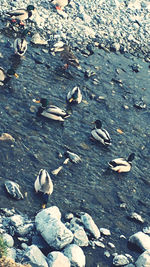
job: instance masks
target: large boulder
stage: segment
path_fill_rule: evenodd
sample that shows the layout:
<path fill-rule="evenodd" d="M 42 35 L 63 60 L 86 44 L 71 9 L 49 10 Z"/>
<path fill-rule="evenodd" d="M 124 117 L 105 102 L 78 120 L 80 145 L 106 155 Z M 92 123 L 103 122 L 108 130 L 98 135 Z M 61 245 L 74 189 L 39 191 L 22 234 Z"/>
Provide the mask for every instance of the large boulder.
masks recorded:
<path fill-rule="evenodd" d="M 63 251 L 64 255 L 68 257 L 71 263 L 71 267 L 85 267 L 85 262 L 86 262 L 84 253 L 83 251 L 78 245 L 74 244 L 69 244 L 71 245 L 66 246 Z"/>
<path fill-rule="evenodd" d="M 146 267 L 150 266 L 150 250 L 147 250 L 140 255 L 135 263 L 136 267 Z"/>
<path fill-rule="evenodd" d="M 138 232 L 136 233 L 131 236 L 130 235 L 129 242 L 134 244 L 144 251 L 145 250 L 150 250 L 150 236 L 149 236 L 146 234 L 142 232 Z"/>
<path fill-rule="evenodd" d="M 29 263 L 34 266 L 34 265 L 41 267 L 48 267 L 48 266 L 45 255 L 43 254 L 37 246 L 33 245 L 30 246 L 25 250 L 24 257 L 23 257 L 25 261 L 25 262 Z"/>
<path fill-rule="evenodd" d="M 63 253 L 56 251 L 52 251 L 54 252 L 49 253 L 47 257 L 47 260 L 49 267 L 70 267 L 70 262 L 68 258 L 69 257 L 66 257 Z"/>
<path fill-rule="evenodd" d="M 51 207 L 46 209 L 40 212 L 36 215 L 35 222 L 37 230 L 39 231 L 41 235 L 48 244 L 49 246 L 59 250 L 66 246 L 66 245 L 71 243 L 73 239 L 73 235 L 71 231 L 61 222 L 60 217 L 61 219 L 61 214 L 58 208 L 59 207 L 53 206 Z"/>

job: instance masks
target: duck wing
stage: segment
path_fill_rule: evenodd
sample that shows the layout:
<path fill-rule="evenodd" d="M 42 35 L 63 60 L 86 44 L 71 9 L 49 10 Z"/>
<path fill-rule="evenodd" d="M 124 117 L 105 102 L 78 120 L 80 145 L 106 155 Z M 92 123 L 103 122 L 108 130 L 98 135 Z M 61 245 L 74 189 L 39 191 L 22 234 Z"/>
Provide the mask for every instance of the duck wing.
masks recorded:
<path fill-rule="evenodd" d="M 47 112 L 53 114 L 61 115 L 62 116 L 66 116 L 67 115 L 65 111 L 60 108 L 56 106 L 51 105 L 51 106 L 48 107 L 44 110 Z"/>

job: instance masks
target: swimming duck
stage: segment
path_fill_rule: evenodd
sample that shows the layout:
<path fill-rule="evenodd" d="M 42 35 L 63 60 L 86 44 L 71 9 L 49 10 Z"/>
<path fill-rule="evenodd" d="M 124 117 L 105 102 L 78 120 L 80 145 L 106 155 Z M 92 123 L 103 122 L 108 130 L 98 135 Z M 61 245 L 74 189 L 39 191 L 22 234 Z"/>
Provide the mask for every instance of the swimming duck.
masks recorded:
<path fill-rule="evenodd" d="M 51 3 L 55 5 L 57 10 L 61 10 L 70 3 L 71 0 L 54 0 L 50 1 L 53 2 Z"/>
<path fill-rule="evenodd" d="M 76 154 L 70 151 L 66 151 L 65 154 L 66 157 L 69 158 L 71 162 L 76 163 L 80 163 L 78 162 L 82 161 L 80 157 Z"/>
<path fill-rule="evenodd" d="M 27 40 L 26 42 L 25 37 L 29 32 L 26 28 L 22 33 L 21 38 L 19 38 L 15 39 L 14 43 L 14 47 L 15 53 L 16 54 L 20 56 L 23 56 L 25 53 L 27 49 Z"/>
<path fill-rule="evenodd" d="M 79 104 L 82 100 L 82 96 L 80 88 L 78 86 L 74 87 L 69 93 L 68 91 L 67 97 L 67 101 L 70 103 L 74 102 L 72 103 L 78 103 Z"/>
<path fill-rule="evenodd" d="M 38 100 L 33 99 L 33 102 L 37 103 L 41 103 L 42 105 L 42 106 L 38 108 L 37 116 L 41 116 L 40 115 L 50 119 L 60 121 L 65 121 L 63 120 L 71 115 L 66 114 L 68 113 L 62 109 L 58 107 L 53 105 L 49 105 L 49 101 L 45 98 L 40 98 L 42 99 Z"/>
<path fill-rule="evenodd" d="M 12 181 L 8 180 L 5 182 L 5 187 L 7 191 L 13 198 L 18 199 L 16 200 L 22 199 L 24 198 L 20 190 L 20 186 L 16 183 Z"/>
<path fill-rule="evenodd" d="M 79 64 L 79 61 L 72 52 L 69 46 L 65 44 L 62 48 L 61 57 L 65 64 L 64 68 L 65 67 L 66 70 L 69 66 L 70 65 L 71 65 L 77 68 L 81 68 Z"/>
<path fill-rule="evenodd" d="M 118 158 L 113 160 L 108 163 L 111 169 L 119 173 L 124 172 L 128 172 L 130 171 L 132 166 L 132 162 L 135 157 L 135 153 L 131 153 L 128 158 L 127 160 L 123 158 Z"/>
<path fill-rule="evenodd" d="M 111 145 L 111 139 L 109 134 L 105 129 L 101 128 L 102 126 L 102 122 L 99 120 L 97 120 L 93 123 L 95 123 L 95 128 L 91 131 L 91 135 L 95 140 L 99 141 L 104 145 Z"/>
<path fill-rule="evenodd" d="M 20 25 L 22 25 L 20 24 L 24 25 L 23 21 L 28 19 L 32 16 L 34 11 L 35 11 L 35 7 L 32 5 L 28 5 L 26 10 L 24 9 L 19 9 L 13 10 L 6 12 L 6 15 L 10 16 L 8 17 L 11 18 L 12 22 L 14 22 L 19 21 Z"/>
<path fill-rule="evenodd" d="M 53 183 L 48 172 L 44 169 L 41 169 L 39 172 L 39 173 L 35 181 L 34 186 L 35 190 L 37 193 L 40 192 L 42 196 L 43 200 L 42 208 L 45 208 L 49 198 L 49 195 L 51 195 L 53 191 Z"/>
<path fill-rule="evenodd" d="M 7 83 L 9 79 L 13 76 L 15 76 L 17 79 L 19 77 L 17 73 L 16 74 L 13 68 L 12 70 L 12 68 L 7 70 L 7 72 L 5 72 L 5 71 L 1 66 L 0 69 L 0 86 L 2 86 Z"/>

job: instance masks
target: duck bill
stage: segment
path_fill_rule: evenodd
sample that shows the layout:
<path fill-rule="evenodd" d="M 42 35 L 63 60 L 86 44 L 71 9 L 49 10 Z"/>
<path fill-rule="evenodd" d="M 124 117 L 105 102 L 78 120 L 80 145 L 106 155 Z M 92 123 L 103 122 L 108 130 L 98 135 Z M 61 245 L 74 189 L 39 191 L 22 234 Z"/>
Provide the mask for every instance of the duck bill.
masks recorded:
<path fill-rule="evenodd" d="M 36 103 L 40 103 L 40 100 L 33 99 L 32 101 Z"/>
<path fill-rule="evenodd" d="M 16 72 L 14 75 L 17 79 L 19 76 Z"/>
<path fill-rule="evenodd" d="M 73 100 L 73 98 L 70 98 L 69 100 L 70 104 Z"/>

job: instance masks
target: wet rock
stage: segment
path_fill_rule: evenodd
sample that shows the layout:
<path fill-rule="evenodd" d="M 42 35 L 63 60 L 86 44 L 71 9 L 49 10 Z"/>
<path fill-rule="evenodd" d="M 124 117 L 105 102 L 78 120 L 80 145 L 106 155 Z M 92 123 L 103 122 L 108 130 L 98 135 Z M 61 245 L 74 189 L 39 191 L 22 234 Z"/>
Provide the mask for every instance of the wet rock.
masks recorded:
<path fill-rule="evenodd" d="M 98 239 L 100 236 L 100 232 L 97 226 L 90 215 L 87 213 L 80 213 L 81 217 L 80 217 L 83 224 L 86 230 L 88 230 L 90 233 L 91 234 L 96 238 Z"/>
<path fill-rule="evenodd" d="M 110 236 L 111 234 L 110 230 L 109 230 L 105 228 L 100 228 L 100 231 L 103 235 Z"/>
<path fill-rule="evenodd" d="M 14 243 L 14 241 L 11 235 L 10 235 L 6 233 L 3 234 L 3 239 L 6 244 L 9 248 L 13 247 Z"/>
<path fill-rule="evenodd" d="M 63 251 L 64 255 L 69 258 L 72 267 L 85 267 L 85 256 L 83 250 L 78 246 L 74 244 L 69 244 L 71 245 L 66 246 L 64 250 Z"/>
<path fill-rule="evenodd" d="M 129 261 L 127 257 L 123 255 L 116 255 L 113 259 L 113 265 L 117 266 L 121 266 L 124 265 L 129 264 Z"/>
<path fill-rule="evenodd" d="M 5 187 L 8 193 L 14 198 L 18 200 L 22 199 L 24 198 L 20 190 L 20 186 L 16 183 L 12 181 L 8 180 L 5 182 Z"/>
<path fill-rule="evenodd" d="M 135 212 L 133 212 L 130 216 L 130 218 L 137 221 L 141 223 L 144 223 L 144 219 L 140 216 L 142 215 L 140 215 Z"/>
<path fill-rule="evenodd" d="M 63 253 L 56 251 L 54 251 L 50 253 L 47 256 L 47 261 L 49 265 L 49 267 L 59 267 L 61 266 L 68 267 L 72 266 L 70 265 L 70 261 Z"/>
<path fill-rule="evenodd" d="M 140 255 L 135 263 L 136 267 L 146 267 L 150 266 L 150 250 L 146 250 L 145 252 Z"/>
<path fill-rule="evenodd" d="M 44 255 L 37 246 L 33 245 L 29 246 L 27 246 L 29 247 L 25 250 L 24 255 L 25 262 L 30 263 L 34 265 L 35 264 L 37 266 L 42 267 L 40 266 L 44 267 L 48 267 L 48 265 L 46 261 L 46 257 Z"/>
<path fill-rule="evenodd" d="M 145 250 L 146 250 L 150 249 L 150 236 L 149 236 L 146 234 L 142 232 L 138 232 L 136 233 L 131 236 L 130 235 L 129 242 L 136 245 L 141 249 L 144 251 Z"/>
<path fill-rule="evenodd" d="M 72 232 L 68 229 L 66 227 L 61 221 L 60 218 L 61 218 L 61 214 L 59 210 L 56 206 L 52 206 L 52 207 L 46 209 L 38 213 L 35 218 L 35 222 L 37 230 L 38 230 L 46 242 L 52 247 L 59 250 L 68 244 L 72 242 L 73 238 L 73 236 Z"/>

